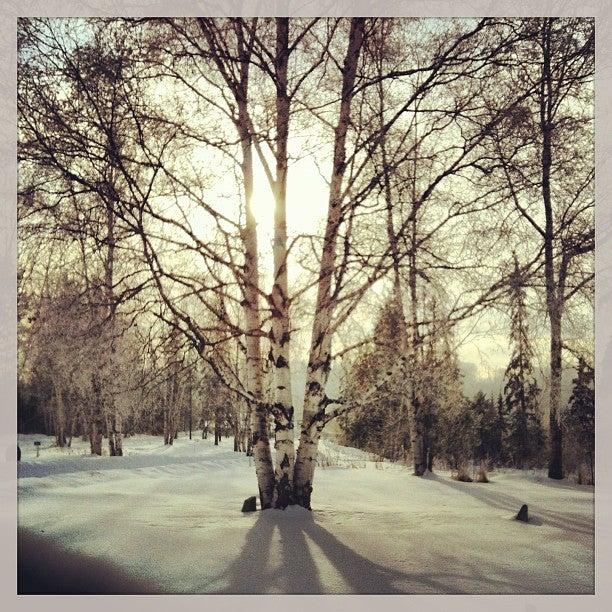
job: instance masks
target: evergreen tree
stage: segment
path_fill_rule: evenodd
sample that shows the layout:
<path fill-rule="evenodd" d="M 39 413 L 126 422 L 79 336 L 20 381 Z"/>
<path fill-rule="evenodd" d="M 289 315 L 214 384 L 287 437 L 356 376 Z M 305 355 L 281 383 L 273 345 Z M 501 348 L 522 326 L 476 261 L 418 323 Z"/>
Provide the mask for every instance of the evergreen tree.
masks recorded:
<path fill-rule="evenodd" d="M 502 394 L 497 397 L 495 419 L 491 427 L 492 449 L 492 453 L 491 460 L 493 464 L 500 465 L 505 463 L 507 459 L 507 453 L 505 443 L 507 432 L 507 426 L 505 409 Z"/>
<path fill-rule="evenodd" d="M 578 363 L 577 375 L 573 382 L 573 388 L 565 418 L 565 427 L 569 438 L 574 440 L 573 445 L 579 464 L 586 464 L 588 471 L 585 484 L 594 484 L 594 451 L 595 435 L 594 370 L 581 358 Z"/>
<path fill-rule="evenodd" d="M 403 413 L 401 397 L 403 390 L 401 381 L 390 381 L 381 387 L 375 398 L 367 405 L 348 412 L 339 422 L 342 431 L 344 443 L 379 455 L 392 460 L 404 459 L 410 444 L 408 417 Z M 361 393 L 376 381 L 382 372 L 395 362 L 396 340 L 400 321 L 391 299 L 381 309 L 373 334 L 373 345 L 361 352 L 351 366 L 345 377 L 344 392 L 347 398 L 354 398 L 358 401 Z"/>
<path fill-rule="evenodd" d="M 511 359 L 505 372 L 504 398 L 508 415 L 508 428 L 506 442 L 512 464 L 522 469 L 536 458 L 543 444 L 544 439 L 542 426 L 540 422 L 538 405 L 540 390 L 534 377 L 531 360 L 533 356 L 529 341 L 525 297 L 524 277 L 515 254 L 514 259 L 514 272 L 510 279 L 511 313 L 510 338 L 512 349 Z"/>
<path fill-rule="evenodd" d="M 472 401 L 470 406 L 473 416 L 475 429 L 474 434 L 474 460 L 478 462 L 494 462 L 499 452 L 499 442 L 497 433 L 498 418 L 495 403 L 481 392 L 479 392 Z"/>
<path fill-rule="evenodd" d="M 457 462 L 458 448 L 463 446 L 466 440 L 456 440 L 460 430 L 454 430 L 454 423 L 462 418 L 467 404 L 462 392 L 462 377 L 453 343 L 452 328 L 437 321 L 436 308 L 434 303 L 431 307 L 431 318 L 433 322 L 429 326 L 419 369 L 419 391 L 421 407 L 420 415 L 424 436 L 423 448 L 428 469 L 432 472 L 434 456 L 439 456 L 451 465 Z M 469 447 L 464 454 L 470 454 Z"/>

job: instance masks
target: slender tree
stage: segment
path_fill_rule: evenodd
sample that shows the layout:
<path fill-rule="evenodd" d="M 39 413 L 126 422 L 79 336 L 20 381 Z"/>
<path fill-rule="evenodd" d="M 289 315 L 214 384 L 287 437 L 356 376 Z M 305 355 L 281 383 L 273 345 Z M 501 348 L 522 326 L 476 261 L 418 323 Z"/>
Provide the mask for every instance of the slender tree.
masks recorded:
<path fill-rule="evenodd" d="M 523 469 L 527 463 L 536 457 L 543 442 L 543 434 L 540 422 L 539 397 L 540 391 L 534 376 L 532 362 L 533 354 L 529 337 L 527 318 L 524 274 L 515 255 L 514 260 L 514 270 L 510 285 L 511 289 L 510 298 L 511 315 L 510 328 L 511 358 L 505 372 L 504 398 L 508 419 L 507 443 L 515 466 Z"/>

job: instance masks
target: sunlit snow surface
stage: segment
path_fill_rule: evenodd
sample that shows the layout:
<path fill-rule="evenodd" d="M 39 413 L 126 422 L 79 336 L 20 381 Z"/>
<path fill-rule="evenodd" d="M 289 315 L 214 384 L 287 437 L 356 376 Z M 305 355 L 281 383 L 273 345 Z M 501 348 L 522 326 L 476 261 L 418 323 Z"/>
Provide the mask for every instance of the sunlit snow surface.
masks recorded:
<path fill-rule="evenodd" d="M 22 458 L 18 468 L 20 550 L 23 574 L 42 577 L 40 588 L 84 592 L 277 593 L 593 593 L 593 544 L 594 540 L 593 487 L 548 480 L 542 473 L 505 470 L 492 472 L 490 484 L 454 482 L 445 471 L 422 479 L 412 476 L 405 466 L 376 462 L 362 452 L 323 441 L 315 482 L 312 513 L 297 508 L 244 514 L 240 512 L 244 498 L 258 493 L 252 460 L 232 450 L 232 439 L 226 439 L 216 448 L 211 441 L 181 435 L 172 447 L 164 447 L 162 438 L 138 435 L 125 440 L 125 457 L 90 457 L 87 443 L 75 439 L 72 449 L 54 449 L 52 437 L 19 436 Z M 527 525 L 512 519 L 522 504 L 527 502 L 533 521 Z M 35 440 L 41 440 L 40 458 L 36 458 Z"/>

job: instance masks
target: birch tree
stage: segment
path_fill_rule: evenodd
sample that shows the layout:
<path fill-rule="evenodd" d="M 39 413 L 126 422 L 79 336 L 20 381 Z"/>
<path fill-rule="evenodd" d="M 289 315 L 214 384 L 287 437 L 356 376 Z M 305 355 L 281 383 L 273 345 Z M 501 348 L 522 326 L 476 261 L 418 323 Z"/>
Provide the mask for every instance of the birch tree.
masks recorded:
<path fill-rule="evenodd" d="M 53 22 L 26 22 L 24 54 L 35 71 L 24 70 L 21 98 L 22 167 L 31 169 L 20 196 L 48 204 L 47 219 L 60 210 L 62 234 L 73 231 L 85 271 L 93 243 L 104 256 L 86 279 L 97 279 L 111 329 L 131 304 L 146 327 L 157 325 L 177 341 L 165 361 L 151 343 L 143 363 L 143 377 L 150 369 L 147 404 L 163 389 L 168 390 L 167 441 L 173 440 L 182 408 L 192 395 L 191 362 L 179 373 L 180 356 L 193 356 L 236 405 L 247 406 L 251 417 L 250 437 L 261 507 L 310 506 L 318 446 L 325 425 L 402 380 L 409 382 L 401 413 L 409 419 L 414 472 L 421 475 L 432 461 L 435 434 L 422 366 L 443 354 L 454 364 L 450 348 L 428 351 L 426 336 L 481 312 L 508 290 L 508 275 L 493 251 L 485 264 L 481 253 L 508 243 L 520 234 L 507 230 L 506 203 L 510 201 L 531 227 L 522 198 L 533 198 L 520 152 L 537 145 L 521 124 L 542 97 L 544 77 L 520 54 L 533 47 L 533 31 L 496 19 L 445 21 L 350 19 L 171 18 L 134 20 L 88 20 L 81 36 L 67 33 Z M 398 362 L 382 369 L 356 402 L 328 395 L 332 364 L 351 347 L 339 346 L 358 313 L 390 286 L 398 325 Z M 320 234 L 288 233 L 289 185 L 295 156 L 307 156 L 326 178 L 325 213 Z M 272 196 L 274 222 L 268 286 L 265 246 L 258 232 L 254 194 L 259 170 Z M 306 380 L 298 446 L 295 451 L 292 367 L 300 350 L 306 355 Z M 565 298 L 570 299 L 589 284 L 573 254 L 566 262 Z M 525 267 L 535 285 L 541 272 L 542 253 L 529 242 Z M 585 248 L 574 232 L 560 241 L 574 254 Z M 211 405 L 205 411 L 221 431 L 227 416 Z M 551 94 L 561 95 L 565 76 L 551 79 Z M 523 65 L 532 79 L 513 87 Z M 116 449 L 121 423 L 108 424 Z M 433 315 L 426 300 L 433 296 L 442 304 Z M 243 416 L 238 408 L 229 420 L 235 429 Z M 32 181 L 38 167 L 44 169 L 45 181 Z M 275 456 L 267 433 L 274 422 Z M 110 341 L 105 346 L 110 355 L 120 349 Z M 297 329 L 308 338 L 302 350 Z M 102 381 L 91 381 L 101 394 Z M 91 61 L 97 52 L 105 61 Z"/>

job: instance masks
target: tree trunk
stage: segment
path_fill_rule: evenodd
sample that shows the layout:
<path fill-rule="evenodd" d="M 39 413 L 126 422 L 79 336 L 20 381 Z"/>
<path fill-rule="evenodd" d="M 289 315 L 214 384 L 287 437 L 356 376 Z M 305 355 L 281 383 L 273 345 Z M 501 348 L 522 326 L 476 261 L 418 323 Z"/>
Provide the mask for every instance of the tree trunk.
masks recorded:
<path fill-rule="evenodd" d="M 114 414 L 113 425 L 113 433 L 115 452 L 115 456 L 123 456 L 123 444 L 122 419 L 120 414 L 118 410 L 115 410 Z"/>
<path fill-rule="evenodd" d="M 94 373 L 91 378 L 92 392 L 92 398 L 89 416 L 89 434 L 91 454 L 98 455 L 102 455 L 102 439 L 103 423 L 102 408 L 101 385 L 98 373 Z"/>
<path fill-rule="evenodd" d="M 562 367 L 561 360 L 562 355 L 561 330 L 561 298 L 555 278 L 553 240 L 554 242 L 554 218 L 551 193 L 552 142 L 553 120 L 553 103 L 551 61 L 551 20 L 544 19 L 542 29 L 542 48 L 543 54 L 542 77 L 540 93 L 540 125 L 542 136 L 541 164 L 542 168 L 542 195 L 545 213 L 544 252 L 547 309 L 550 323 L 550 384 L 549 407 L 549 458 L 548 477 L 555 479 L 563 479 L 562 433 L 558 415 L 560 398 Z"/>
<path fill-rule="evenodd" d="M 193 375 L 190 369 L 189 376 L 189 405 L 188 422 L 189 438 L 191 441 L 192 437 L 193 413 Z"/>
<path fill-rule="evenodd" d="M 58 447 L 62 448 L 66 446 L 66 421 L 64 401 L 62 391 L 58 383 L 54 383 L 55 399 L 56 410 L 55 411 L 55 425 L 56 443 Z"/>
<path fill-rule="evenodd" d="M 90 444 L 91 454 L 100 456 L 102 453 L 102 435 L 101 431 L 98 426 L 98 425 L 95 421 L 91 423 L 90 434 Z"/>
<path fill-rule="evenodd" d="M 434 448 L 433 444 L 430 443 L 429 445 L 427 461 L 427 469 L 429 472 L 433 472 L 434 452 Z"/>
<path fill-rule="evenodd" d="M 262 510 L 273 505 L 274 486 L 274 472 L 267 428 L 267 410 L 261 399 L 263 390 L 260 335 L 261 329 L 259 302 L 258 250 L 257 244 L 256 221 L 252 208 L 253 174 L 252 149 L 251 138 L 246 127 L 246 99 L 239 106 L 239 113 L 245 126 L 241 135 L 243 162 L 243 172 L 246 206 L 246 221 L 243 233 L 245 256 L 244 274 L 246 279 L 244 289 L 244 309 L 247 328 L 246 341 L 246 371 L 249 391 L 254 401 L 252 412 L 252 446 Z"/>
<path fill-rule="evenodd" d="M 242 170 L 245 204 L 245 224 L 241 231 L 244 250 L 244 264 L 242 282 L 244 319 L 246 326 L 245 335 L 247 390 L 250 397 L 251 433 L 250 443 L 253 453 L 262 509 L 272 507 L 275 485 L 274 470 L 267 427 L 268 421 L 267 407 L 262 394 L 263 388 L 263 372 L 261 360 L 261 321 L 259 301 L 259 274 L 256 223 L 252 204 L 253 182 L 252 137 L 247 105 L 251 48 L 245 39 L 241 21 L 236 24 L 236 32 L 238 40 L 238 51 L 239 69 L 237 75 L 227 69 L 224 49 L 220 49 L 216 39 L 212 32 L 213 27 L 204 19 L 198 19 L 198 23 L 211 51 L 210 55 L 232 91 L 238 112 L 235 123 L 240 141 L 242 157 Z"/>
<path fill-rule="evenodd" d="M 274 270 L 274 281 L 271 293 L 271 312 L 272 320 L 270 361 L 274 370 L 275 392 L 275 477 L 276 485 L 273 505 L 278 508 L 284 508 L 293 502 L 293 476 L 295 460 L 293 408 L 290 364 L 290 331 L 287 260 L 286 194 L 287 172 L 287 149 L 290 102 L 287 91 L 288 39 L 289 22 L 287 18 L 276 18 L 276 46 L 275 65 L 276 87 L 276 179 L 274 185 L 275 208 L 274 215 L 274 243 L 273 248 Z"/>
<path fill-rule="evenodd" d="M 251 457 L 253 456 L 252 440 L 251 429 L 251 414 L 252 410 L 248 403 L 245 407 L 245 418 L 244 427 L 245 443 L 245 447 L 246 456 Z"/>
<path fill-rule="evenodd" d="M 414 171 L 412 179 L 412 211 L 409 280 L 412 334 L 408 335 L 400 272 L 400 258 L 393 220 L 393 205 L 385 140 L 384 136 L 380 143 L 383 171 L 384 189 L 387 213 L 387 232 L 393 264 L 394 298 L 397 319 L 399 323 L 398 336 L 399 351 L 407 357 L 399 371 L 400 381 L 406 388 L 401 397 L 401 411 L 407 418 L 413 461 L 413 473 L 418 476 L 422 476 L 426 469 L 425 456 L 426 452 L 423 442 L 423 433 L 420 418 L 416 379 L 416 348 L 419 341 L 418 333 L 416 271 L 416 146 Z M 381 129 L 384 125 L 383 103 L 384 95 L 381 82 L 379 86 L 380 110 L 379 118 Z"/>
<path fill-rule="evenodd" d="M 342 90 L 339 117 L 335 131 L 332 175 L 330 185 L 328 212 L 322 250 L 316 302 L 307 374 L 302 425 L 294 472 L 295 502 L 306 508 L 310 508 L 312 488 L 318 445 L 324 422 L 326 403 L 325 388 L 331 365 L 331 332 L 330 327 L 335 305 L 330 291 L 334 269 L 335 253 L 339 226 L 342 220 L 342 185 L 346 167 L 346 139 L 357 66 L 364 35 L 365 18 L 352 18 L 349 39 L 343 69 Z"/>
<path fill-rule="evenodd" d="M 551 320 L 550 379 L 549 414 L 550 438 L 549 442 L 550 450 L 548 476 L 553 479 L 561 479 L 564 477 L 563 462 L 562 429 L 559 420 L 559 412 L 562 370 L 561 351 L 561 317 L 553 313 Z"/>

